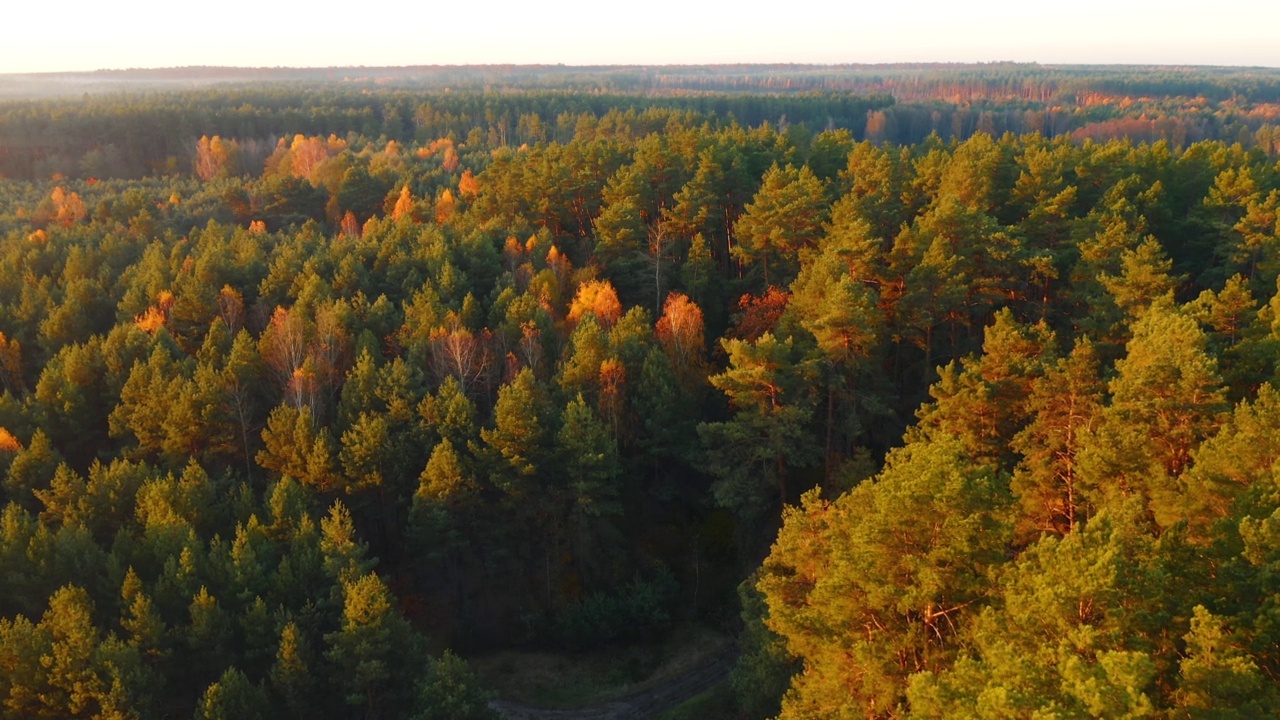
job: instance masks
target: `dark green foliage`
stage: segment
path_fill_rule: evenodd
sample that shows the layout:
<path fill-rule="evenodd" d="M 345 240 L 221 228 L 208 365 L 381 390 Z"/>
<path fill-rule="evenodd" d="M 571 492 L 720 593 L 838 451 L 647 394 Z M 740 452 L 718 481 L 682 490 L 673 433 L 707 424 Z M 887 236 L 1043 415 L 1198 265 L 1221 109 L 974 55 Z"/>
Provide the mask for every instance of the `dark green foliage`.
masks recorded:
<path fill-rule="evenodd" d="M 766 625 L 767 608 L 763 596 L 756 587 L 760 575 L 756 572 L 739 586 L 738 593 L 742 609 L 741 618 L 744 626 L 739 638 L 740 654 L 730 679 L 735 705 L 743 715 L 754 718 L 773 717 L 780 711 L 783 696 L 790 686 L 792 678 L 801 667 L 800 662 L 789 654 L 784 640 Z"/>
<path fill-rule="evenodd" d="M 219 679 L 206 690 L 199 702 L 194 716 L 196 720 L 261 720 L 268 717 L 267 694 L 253 685 L 245 675 L 232 666 Z"/>
<path fill-rule="evenodd" d="M 447 650 L 441 657 L 430 662 L 426 676 L 420 684 L 415 711 L 411 716 L 412 720 L 496 720 L 498 714 L 489 707 L 489 696 L 480 688 L 465 661 Z"/>
<path fill-rule="evenodd" d="M 534 621 L 530 631 L 539 639 L 570 650 L 582 650 L 597 647 L 611 643 L 654 639 L 672 625 L 672 606 L 677 590 L 675 580 L 668 571 L 660 570 L 651 581 L 638 576 L 611 593 L 597 592 L 574 601 L 544 621 Z"/>
<path fill-rule="evenodd" d="M 371 573 L 361 576 L 350 576 L 342 582 L 342 602 L 341 623 L 338 630 L 325 635 L 326 648 L 324 655 L 334 668 L 341 700 L 350 706 L 361 709 L 366 716 L 399 715 L 404 713 L 411 699 L 416 664 L 420 659 L 415 637 L 407 623 L 392 606 L 390 592 L 378 576 Z"/>
<path fill-rule="evenodd" d="M 713 489 L 717 502 L 746 519 L 754 519 L 769 502 L 775 490 L 783 506 L 789 499 L 787 482 L 794 469 L 813 463 L 817 455 L 817 445 L 808 426 L 813 417 L 814 400 L 808 391 L 808 376 L 812 370 L 790 339 L 781 341 L 768 332 L 753 342 L 728 339 L 721 342 L 729 356 L 729 368 L 708 380 L 726 395 L 734 411 L 730 421 L 700 424 L 698 431 L 707 449 L 706 468 L 717 480 Z"/>

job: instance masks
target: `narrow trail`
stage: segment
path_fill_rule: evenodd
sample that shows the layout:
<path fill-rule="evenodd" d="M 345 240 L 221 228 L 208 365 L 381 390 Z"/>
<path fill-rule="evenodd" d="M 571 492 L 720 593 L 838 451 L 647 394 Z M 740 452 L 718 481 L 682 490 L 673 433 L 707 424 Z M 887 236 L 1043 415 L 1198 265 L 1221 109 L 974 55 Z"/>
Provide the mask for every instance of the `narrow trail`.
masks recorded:
<path fill-rule="evenodd" d="M 620 698 L 604 703 L 573 709 L 543 709 L 503 700 L 497 700 L 490 704 L 506 720 L 646 720 L 678 706 L 726 680 L 736 660 L 737 648 L 730 644 L 684 674 L 649 687 L 644 687 Z"/>

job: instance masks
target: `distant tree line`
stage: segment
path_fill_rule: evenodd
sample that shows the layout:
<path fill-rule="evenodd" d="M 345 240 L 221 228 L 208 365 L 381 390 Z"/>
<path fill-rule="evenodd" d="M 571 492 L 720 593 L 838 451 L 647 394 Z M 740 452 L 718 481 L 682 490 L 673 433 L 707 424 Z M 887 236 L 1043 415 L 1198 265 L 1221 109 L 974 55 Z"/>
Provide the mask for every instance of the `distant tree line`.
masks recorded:
<path fill-rule="evenodd" d="M 52 177 L 130 177 L 193 172 L 190 146 L 203 135 L 268 145 L 297 133 L 422 142 L 445 136 L 478 150 L 549 141 L 569 142 L 583 116 L 597 122 L 614 113 L 684 112 L 713 123 L 796 125 L 812 133 L 845 128 L 855 139 L 916 145 L 934 132 L 945 140 L 967 138 L 976 133 L 1070 135 L 1076 140 L 1126 138 L 1139 142 L 1166 140 L 1180 148 L 1202 140 L 1222 140 L 1279 152 L 1280 76 L 1261 70 L 1049 66 L 999 64 L 971 66 L 728 66 L 657 68 L 482 67 L 296 70 L 243 70 L 218 68 L 107 72 L 61 78 L 68 83 L 98 79 L 121 83 L 126 92 L 0 104 L 0 176 L 25 179 Z M 158 80 L 199 82 L 207 76 L 223 81 L 205 90 L 163 93 L 128 91 Z"/>

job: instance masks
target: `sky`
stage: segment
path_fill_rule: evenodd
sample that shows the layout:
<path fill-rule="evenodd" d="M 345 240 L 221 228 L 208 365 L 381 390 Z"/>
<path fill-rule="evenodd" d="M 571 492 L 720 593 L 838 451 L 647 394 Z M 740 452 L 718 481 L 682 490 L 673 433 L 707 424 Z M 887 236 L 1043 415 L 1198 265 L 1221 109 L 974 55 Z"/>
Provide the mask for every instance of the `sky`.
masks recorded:
<path fill-rule="evenodd" d="M 1105 63 L 1195 65 L 1280 65 L 1280 0 L 1196 0 L 1076 0 L 1072 2 L 921 0 L 913 2 L 838 0 L 799 2 L 748 0 L 645 0 L 625 2 L 473 0 L 446 4 L 421 0 L 331 4 L 242 0 L 194 3 L 171 0 L 59 0 L 11 0 L 0 15 L 0 74 L 203 65 L 254 67 L 305 67 L 463 64 L 627 64 L 975 62 Z"/>

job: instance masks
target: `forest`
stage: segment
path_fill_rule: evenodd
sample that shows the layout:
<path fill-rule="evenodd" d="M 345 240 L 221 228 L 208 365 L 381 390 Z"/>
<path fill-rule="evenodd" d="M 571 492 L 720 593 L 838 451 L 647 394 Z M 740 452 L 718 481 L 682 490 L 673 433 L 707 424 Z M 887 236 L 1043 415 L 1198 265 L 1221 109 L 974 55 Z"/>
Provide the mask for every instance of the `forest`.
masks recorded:
<path fill-rule="evenodd" d="M 1272 718 L 1280 711 L 1280 71 L 995 65 L 874 67 L 478 68 L 385 74 L 384 82 L 327 71 L 140 71 L 98 93 L 0 101 L 0 719 L 499 718 L 495 674 L 482 659 L 513 648 L 581 663 L 705 630 L 725 637 L 735 659 L 729 678 L 664 718 Z"/>

